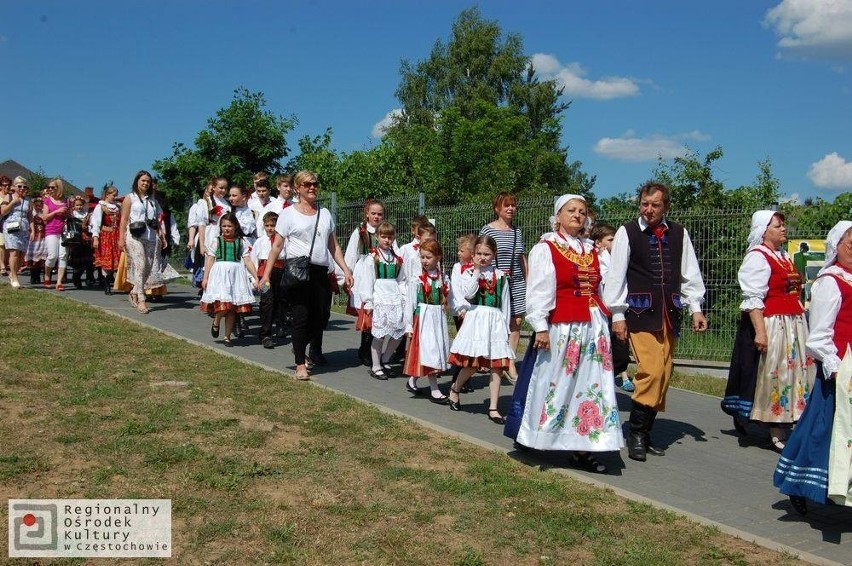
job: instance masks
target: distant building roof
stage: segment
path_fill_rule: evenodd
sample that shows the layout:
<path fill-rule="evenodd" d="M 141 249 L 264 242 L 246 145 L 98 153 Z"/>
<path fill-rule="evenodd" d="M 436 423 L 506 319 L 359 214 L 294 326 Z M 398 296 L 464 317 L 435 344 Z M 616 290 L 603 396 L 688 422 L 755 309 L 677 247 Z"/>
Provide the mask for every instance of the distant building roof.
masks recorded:
<path fill-rule="evenodd" d="M 22 176 L 28 179 L 32 178 L 35 174 L 35 172 L 15 161 L 10 159 L 0 163 L 0 175 L 4 175 L 12 179 L 18 176 Z M 82 195 L 83 191 L 71 183 L 63 177 L 63 180 L 65 184 L 65 190 L 66 194 L 75 194 Z M 62 175 L 48 176 L 50 178 L 57 177 L 55 176 L 62 177 L 61 176 Z"/>

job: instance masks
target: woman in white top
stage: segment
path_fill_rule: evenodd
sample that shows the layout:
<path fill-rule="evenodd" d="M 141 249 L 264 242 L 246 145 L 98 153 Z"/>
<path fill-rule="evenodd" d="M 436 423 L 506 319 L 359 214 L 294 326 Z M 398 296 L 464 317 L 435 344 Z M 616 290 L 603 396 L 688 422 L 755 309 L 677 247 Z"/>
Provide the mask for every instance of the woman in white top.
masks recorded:
<path fill-rule="evenodd" d="M 344 259 L 344 254 L 335 236 L 335 223 L 329 211 L 320 207 L 317 198 L 319 187 L 316 174 L 303 170 L 295 175 L 294 184 L 300 201 L 283 210 L 276 223 L 276 232 L 283 238 L 276 238 L 270 250 L 267 262 L 274 263 L 286 242 L 286 257 L 287 261 L 310 254 L 310 283 L 288 289 L 288 298 L 291 306 L 293 347 L 296 366 L 296 378 L 303 380 L 309 379 L 306 351 L 309 344 L 311 362 L 325 363 L 321 350 L 322 342 L 322 319 L 316 315 L 326 309 L 330 299 L 330 288 L 328 275 L 330 257 L 343 271 L 346 285 L 352 288 L 352 274 Z M 260 288 L 269 280 L 270 269 L 264 275 L 259 284 Z"/>
<path fill-rule="evenodd" d="M 9 277 L 11 287 L 15 289 L 21 288 L 18 279 L 18 271 L 29 243 L 30 221 L 30 202 L 27 197 L 28 183 L 24 177 L 19 176 L 14 180 L 13 187 L 9 201 L 0 204 L 0 216 L 4 216 L 3 231 L 5 246 L 9 253 Z"/>
<path fill-rule="evenodd" d="M 155 256 L 165 244 L 165 234 L 159 221 L 161 211 L 158 203 L 151 193 L 151 174 L 144 170 L 138 172 L 134 178 L 131 193 L 125 197 L 122 204 L 121 223 L 119 231 L 119 247 L 125 250 L 129 261 L 128 280 L 133 286 L 129 294 L 129 300 L 141 314 L 147 314 L 149 310 L 146 304 L 145 285 L 150 277 L 155 260 Z"/>

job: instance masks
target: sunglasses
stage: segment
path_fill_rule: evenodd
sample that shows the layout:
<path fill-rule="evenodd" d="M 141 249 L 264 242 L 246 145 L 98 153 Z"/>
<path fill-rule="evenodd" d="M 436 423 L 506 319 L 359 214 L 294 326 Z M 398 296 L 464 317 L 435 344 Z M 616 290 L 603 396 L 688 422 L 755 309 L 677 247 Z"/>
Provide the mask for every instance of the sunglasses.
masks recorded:
<path fill-rule="evenodd" d="M 308 181 L 310 182 L 305 182 L 301 183 L 302 188 L 303 187 L 310 188 L 316 188 L 320 187 L 319 182 L 313 181 L 314 182 Z"/>
<path fill-rule="evenodd" d="M 28 188 L 28 186 L 23 184 L 18 184 L 14 186 L 17 188 Z"/>

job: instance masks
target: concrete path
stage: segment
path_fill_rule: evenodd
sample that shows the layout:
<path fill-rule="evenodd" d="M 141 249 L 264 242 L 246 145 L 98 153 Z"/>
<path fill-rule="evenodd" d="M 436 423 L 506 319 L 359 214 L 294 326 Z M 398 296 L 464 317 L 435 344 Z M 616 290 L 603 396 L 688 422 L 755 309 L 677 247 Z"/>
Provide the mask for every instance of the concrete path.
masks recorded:
<path fill-rule="evenodd" d="M 712 524 L 727 532 L 772 548 L 782 549 L 819 564 L 852 564 L 852 508 L 812 506 L 806 518 L 791 510 L 788 500 L 772 487 L 772 475 L 778 456 L 767 448 L 767 432 L 753 426 L 751 438 L 742 441 L 735 435 L 730 418 L 721 412 L 717 398 L 680 390 L 669 391 L 668 411 L 659 415 L 654 434 L 655 444 L 668 450 L 664 458 L 650 456 L 645 464 L 627 459 L 625 451 L 602 458 L 610 467 L 609 475 L 596 475 L 565 468 L 559 455 L 542 455 L 514 452 L 511 440 L 502 435 L 502 428 L 486 419 L 487 381 L 484 376 L 474 377 L 475 392 L 463 395 L 461 413 L 430 403 L 426 397 L 414 397 L 406 391 L 404 377 L 383 382 L 370 378 L 366 369 L 355 364 L 359 336 L 352 328 L 352 318 L 334 314 L 325 335 L 325 353 L 331 364 L 325 368 L 315 368 L 313 382 L 419 421 L 425 425 L 509 455 L 531 465 L 554 469 L 592 483 L 608 487 L 623 496 L 673 510 L 704 524 Z M 227 348 L 209 335 L 210 319 L 200 313 L 194 290 L 176 285 L 163 304 L 149 304 L 153 312 L 142 316 L 132 309 L 125 295 L 106 296 L 101 290 L 75 290 L 71 284 L 63 296 L 79 300 L 149 326 L 273 369 L 293 374 L 294 366 L 289 341 L 280 342 L 274 350 L 265 350 L 258 344 L 256 316 L 251 319 L 254 335 Z M 512 386 L 503 386 L 500 406 L 503 413 L 508 411 Z M 619 392 L 622 422 L 628 418 L 629 396 Z"/>

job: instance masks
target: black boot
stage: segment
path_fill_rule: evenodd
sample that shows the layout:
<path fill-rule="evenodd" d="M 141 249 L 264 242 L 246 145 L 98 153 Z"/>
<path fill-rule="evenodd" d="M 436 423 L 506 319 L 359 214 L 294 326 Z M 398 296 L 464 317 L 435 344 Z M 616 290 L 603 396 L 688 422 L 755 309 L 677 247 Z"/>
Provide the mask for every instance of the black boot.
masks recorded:
<path fill-rule="evenodd" d="M 104 293 L 107 295 L 112 295 L 113 290 L 114 278 L 113 274 L 110 272 L 105 276 L 104 283 Z"/>
<path fill-rule="evenodd" d="M 41 283 L 41 273 L 43 268 L 34 264 L 30 269 L 30 282 L 33 286 L 37 285 Z"/>
<path fill-rule="evenodd" d="M 634 402 L 633 407 L 631 411 L 628 425 L 629 429 L 629 434 L 627 443 L 628 447 L 628 458 L 642 462 L 646 461 L 646 451 L 645 444 L 646 430 L 648 415 L 648 409 L 640 404 Z"/>
<path fill-rule="evenodd" d="M 648 415 L 644 438 L 645 448 L 646 453 L 655 456 L 665 456 L 665 450 L 653 446 L 650 436 L 650 432 L 653 427 L 658 412 L 652 409 L 648 408 Z"/>
<path fill-rule="evenodd" d="M 361 331 L 361 343 L 358 352 L 358 358 L 361 364 L 368 367 L 372 367 L 371 347 L 373 339 L 371 331 Z"/>
<path fill-rule="evenodd" d="M 248 327 L 244 314 L 241 313 L 237 315 L 237 325 L 236 323 L 237 331 L 237 336 L 240 338 L 244 338 Z"/>

